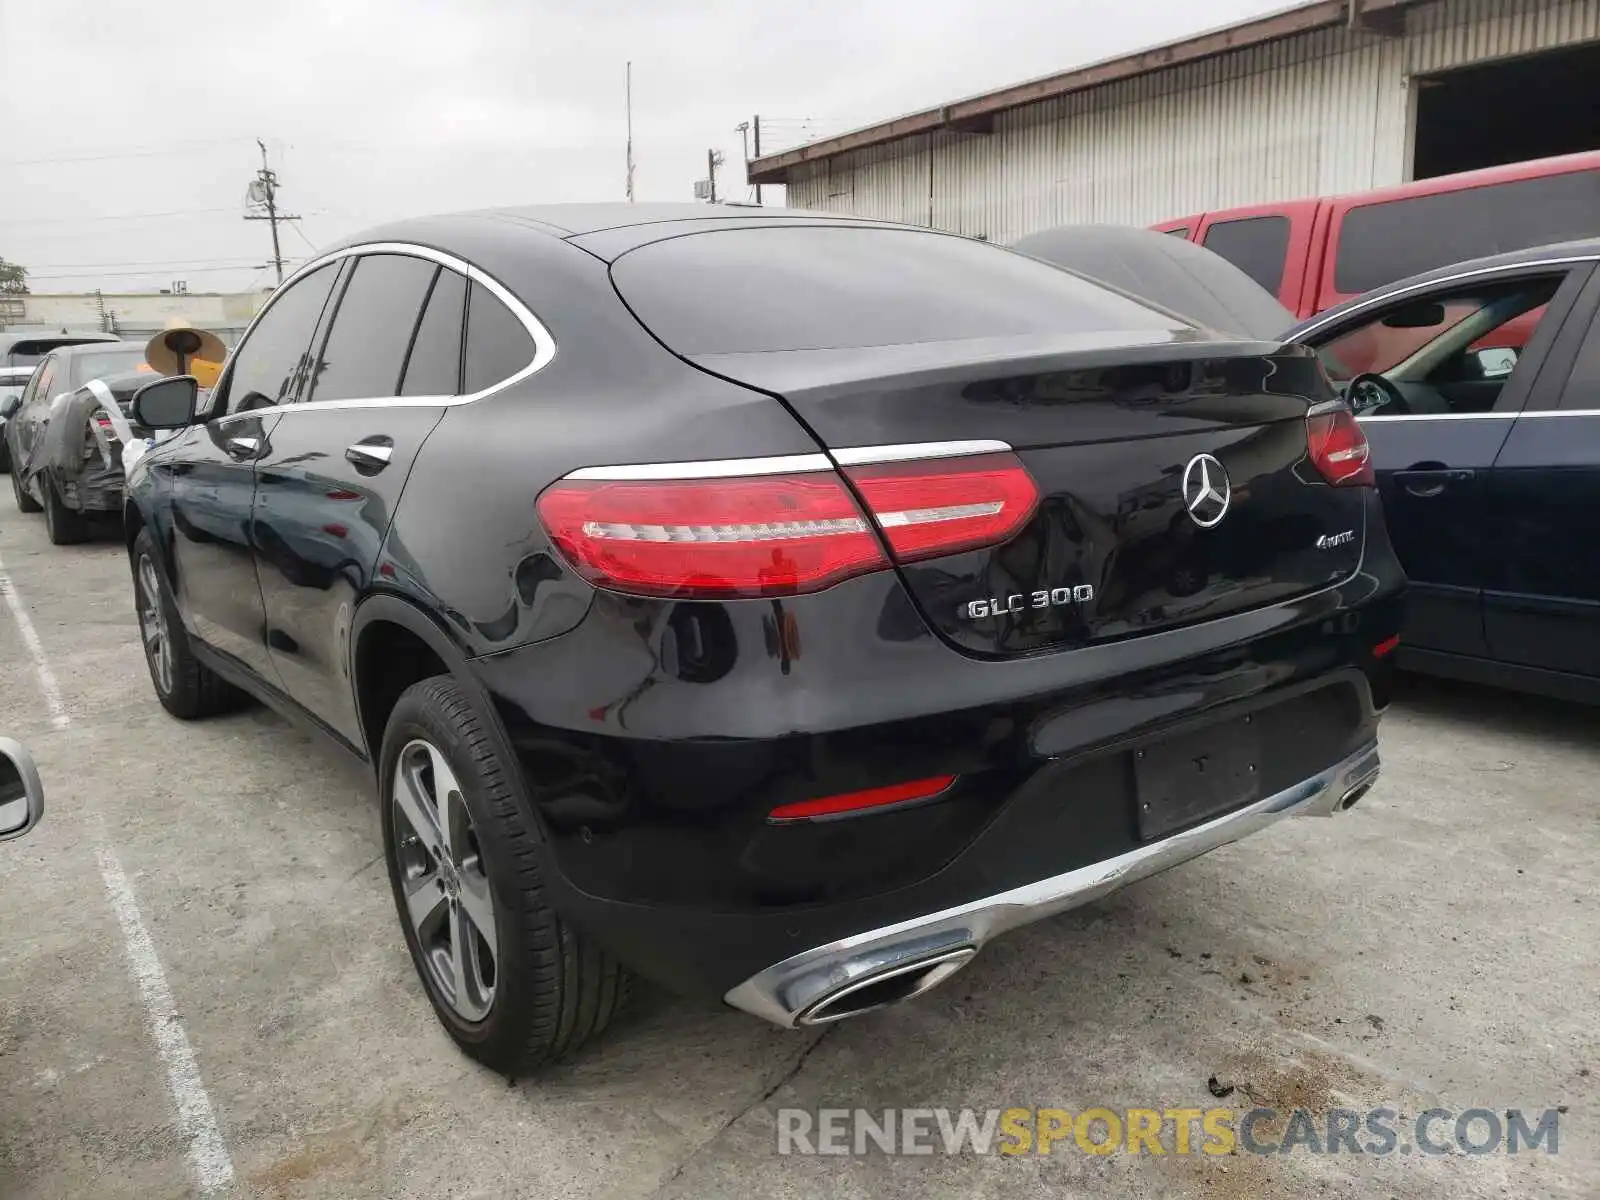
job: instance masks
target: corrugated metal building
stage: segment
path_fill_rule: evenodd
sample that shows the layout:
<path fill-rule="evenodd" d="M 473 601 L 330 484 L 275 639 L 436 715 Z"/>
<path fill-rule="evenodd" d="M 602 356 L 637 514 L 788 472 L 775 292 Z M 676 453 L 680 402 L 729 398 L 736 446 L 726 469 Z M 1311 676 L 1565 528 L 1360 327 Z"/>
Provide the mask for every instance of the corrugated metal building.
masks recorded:
<path fill-rule="evenodd" d="M 1322 0 L 1216 32 L 933 109 L 756 160 L 749 165 L 751 182 L 787 184 L 790 205 L 907 221 L 1004 242 L 1038 229 L 1069 222 L 1152 223 L 1206 210 L 1363 190 L 1453 170 L 1600 147 L 1600 0 Z"/>

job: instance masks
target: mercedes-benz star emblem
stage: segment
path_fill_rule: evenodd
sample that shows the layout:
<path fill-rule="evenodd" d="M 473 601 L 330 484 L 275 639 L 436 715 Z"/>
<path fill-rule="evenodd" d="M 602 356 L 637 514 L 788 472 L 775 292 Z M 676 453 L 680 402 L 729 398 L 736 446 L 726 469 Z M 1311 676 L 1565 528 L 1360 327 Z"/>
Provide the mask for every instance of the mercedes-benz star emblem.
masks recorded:
<path fill-rule="evenodd" d="M 1200 454 L 1193 457 L 1185 467 L 1182 479 L 1182 495 L 1187 512 L 1196 525 L 1202 528 L 1210 528 L 1218 524 L 1227 513 L 1231 500 L 1231 485 L 1226 471 L 1218 459 L 1209 454 Z"/>

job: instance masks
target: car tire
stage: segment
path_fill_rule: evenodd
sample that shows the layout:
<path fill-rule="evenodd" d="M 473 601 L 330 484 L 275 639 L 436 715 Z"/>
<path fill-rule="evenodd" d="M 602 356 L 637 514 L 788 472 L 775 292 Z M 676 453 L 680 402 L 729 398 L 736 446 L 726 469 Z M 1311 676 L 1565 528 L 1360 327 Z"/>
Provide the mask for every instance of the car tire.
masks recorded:
<path fill-rule="evenodd" d="M 387 723 L 380 758 L 380 792 L 384 846 L 397 912 L 418 975 L 442 1025 L 465 1054 L 511 1078 L 566 1055 L 601 1032 L 626 1002 L 630 988 L 626 970 L 549 905 L 539 863 L 538 837 L 531 816 L 519 805 L 510 770 L 474 704 L 456 681 L 443 675 L 414 684 L 402 694 Z M 492 948 L 479 931 L 484 920 L 495 932 Z M 460 956 L 455 953 L 457 931 L 465 931 Z M 483 971 L 487 950 L 492 971 Z"/>
<path fill-rule="evenodd" d="M 47 536 L 52 544 L 60 546 L 78 544 L 87 540 L 89 533 L 88 522 L 83 514 L 68 507 L 62 498 L 58 487 L 48 471 L 42 471 L 37 478 L 44 500 L 44 511 Z"/>
<path fill-rule="evenodd" d="M 4 436 L 3 431 L 0 431 L 0 474 L 11 473 L 11 454 L 8 441 Z"/>
<path fill-rule="evenodd" d="M 20 471 L 13 470 L 11 474 L 12 487 L 19 511 L 25 514 L 34 514 L 40 512 L 42 507 L 27 491 Z"/>
<path fill-rule="evenodd" d="M 159 701 L 170 714 L 186 721 L 224 713 L 240 707 L 245 695 L 195 657 L 164 574 L 149 529 L 143 529 L 136 538 L 130 556 L 134 581 L 135 603 L 147 665 Z"/>

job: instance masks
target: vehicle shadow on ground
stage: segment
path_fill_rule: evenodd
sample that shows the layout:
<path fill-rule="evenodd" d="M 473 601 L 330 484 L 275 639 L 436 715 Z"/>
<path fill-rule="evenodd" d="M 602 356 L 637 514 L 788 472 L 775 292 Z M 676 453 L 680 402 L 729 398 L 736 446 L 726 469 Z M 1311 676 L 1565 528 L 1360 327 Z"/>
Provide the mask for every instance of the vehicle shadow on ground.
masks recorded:
<path fill-rule="evenodd" d="M 1600 707 L 1471 683 L 1404 672 L 1397 676 L 1393 698 L 1393 709 L 1453 723 L 1463 722 L 1491 726 L 1494 733 L 1595 745 L 1600 729 Z"/>

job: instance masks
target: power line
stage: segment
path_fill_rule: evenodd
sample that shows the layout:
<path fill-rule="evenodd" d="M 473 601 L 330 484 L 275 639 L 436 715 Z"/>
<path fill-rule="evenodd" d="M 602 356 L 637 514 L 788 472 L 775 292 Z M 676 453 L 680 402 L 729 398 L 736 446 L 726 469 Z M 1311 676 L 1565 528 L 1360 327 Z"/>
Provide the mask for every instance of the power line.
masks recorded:
<path fill-rule="evenodd" d="M 60 271 L 71 269 L 84 269 L 92 271 L 103 268 L 140 267 L 154 267 L 159 268 L 193 266 L 219 266 L 224 265 L 223 261 L 213 257 L 204 259 L 182 260 L 120 261 L 97 263 L 81 263 L 41 264 L 40 269 Z M 254 259 L 239 259 L 239 265 L 250 265 Z M 28 272 L 32 275 L 32 267 Z"/>
<path fill-rule="evenodd" d="M 45 158 L 0 160 L 0 165 L 20 166 L 25 165 L 49 165 L 86 162 L 95 162 L 134 158 L 164 157 L 189 153 L 199 149 L 221 145 L 238 144 L 245 139 L 234 137 L 223 139 L 215 139 L 173 146 L 138 148 L 126 151 L 95 153 L 77 156 L 64 156 Z"/>
<path fill-rule="evenodd" d="M 144 213 L 73 217 L 39 218 L 0 218 L 0 225 L 61 224 L 71 224 L 108 221 L 137 220 L 188 216 L 217 213 L 237 213 L 238 207 L 211 208 Z"/>
<path fill-rule="evenodd" d="M 156 273 L 153 269 L 144 270 L 102 271 L 50 274 L 36 274 L 30 270 L 28 277 L 30 282 L 49 279 L 72 279 L 98 277 L 147 276 Z M 242 272 L 258 264 L 248 263 L 240 265 L 184 268 L 177 268 L 187 274 L 227 272 Z M 285 257 L 283 263 L 291 265 L 300 260 Z M 269 267 L 275 264 L 264 264 Z"/>
<path fill-rule="evenodd" d="M 303 233 L 299 225 L 290 224 L 289 228 L 299 236 L 304 243 L 315 253 L 320 249 Z"/>

